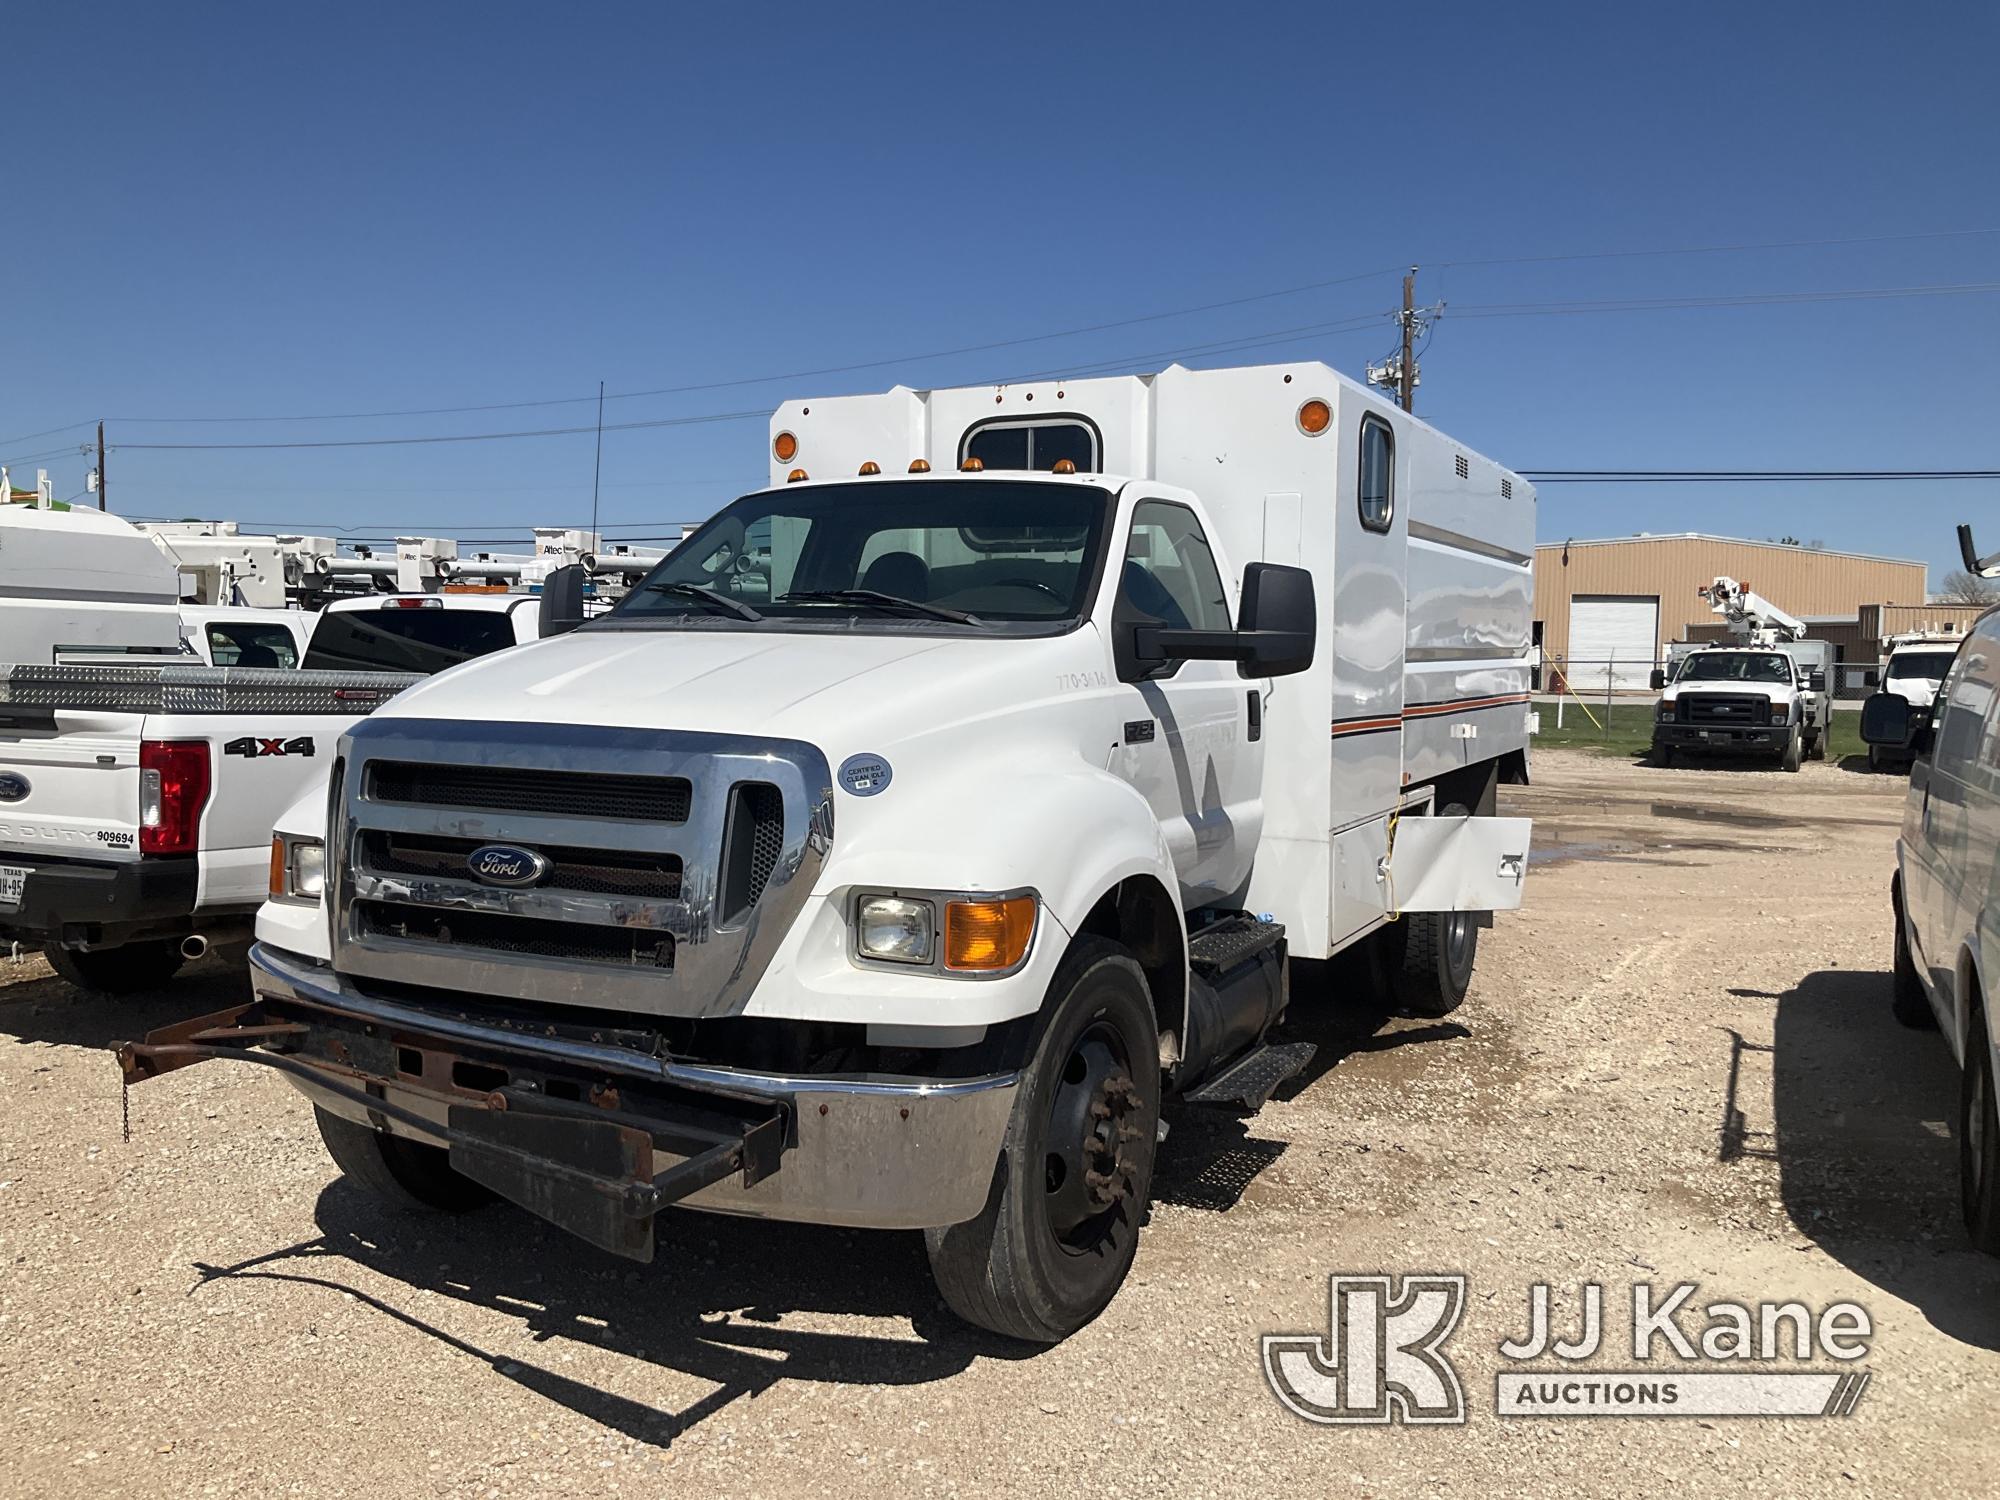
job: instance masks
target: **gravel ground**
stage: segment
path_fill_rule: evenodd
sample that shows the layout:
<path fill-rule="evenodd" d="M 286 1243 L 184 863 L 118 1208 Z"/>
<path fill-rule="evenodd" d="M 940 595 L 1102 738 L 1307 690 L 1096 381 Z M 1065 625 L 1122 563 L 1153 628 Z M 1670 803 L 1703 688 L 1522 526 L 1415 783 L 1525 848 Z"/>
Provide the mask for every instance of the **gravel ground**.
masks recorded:
<path fill-rule="evenodd" d="M 1036 1353 L 964 1331 L 935 1302 L 915 1237 L 675 1216 L 653 1266 L 632 1269 L 505 1207 L 453 1221 L 400 1218 L 337 1180 L 302 1101 L 276 1075 L 218 1064 L 184 1071 L 135 1093 L 127 1145 L 108 1043 L 235 998 L 242 978 L 211 962 L 157 997 L 115 1004 L 83 1000 L 35 960 L 0 967 L 0 1494 L 653 1494 L 677 1485 L 720 1493 L 1211 1494 L 1222 1492 L 1653 1495 L 1669 1484 L 1713 1494 L 1973 1494 L 2000 1487 L 1992 1416 L 2000 1373 L 2000 1265 L 1968 1251 L 1956 1216 L 1954 1069 L 1938 1036 L 1901 1031 L 1889 1017 L 1887 896 L 1902 784 L 1840 768 L 1657 770 L 1552 751 L 1507 803 L 1539 821 L 1527 908 L 1484 933 L 1473 997 L 1446 1022 L 1387 1018 L 1326 973 L 1301 977 L 1290 1030 L 1322 1048 L 1302 1088 L 1252 1120 L 1178 1114 L 1134 1276 L 1105 1316 L 1058 1348 Z M 1497 1342 L 1522 1329 L 1529 1283 L 1555 1282 L 1561 1327 L 1583 1281 L 1607 1287 L 1607 1369 L 1627 1365 L 1627 1286 L 1697 1280 L 1708 1297 L 1860 1301 L 1874 1316 L 1873 1383 L 1853 1417 L 1824 1420 L 1503 1420 L 1492 1414 Z M 1281 1410 L 1260 1376 L 1259 1333 L 1325 1328 L 1328 1272 L 1465 1271 L 1472 1297 L 1451 1346 L 1473 1406 L 1467 1426 L 1418 1430 L 1312 1427 Z"/>

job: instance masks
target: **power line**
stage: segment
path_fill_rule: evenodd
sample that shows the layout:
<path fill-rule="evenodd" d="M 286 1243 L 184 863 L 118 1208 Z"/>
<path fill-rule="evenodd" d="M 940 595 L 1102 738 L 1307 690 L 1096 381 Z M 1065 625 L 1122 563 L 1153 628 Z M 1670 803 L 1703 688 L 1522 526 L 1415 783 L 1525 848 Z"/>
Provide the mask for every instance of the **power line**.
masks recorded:
<path fill-rule="evenodd" d="M 1582 313 L 1797 304 L 1855 300 L 1879 300 L 1912 297 L 2000 293 L 2000 282 L 1975 282 L 1786 293 L 1759 293 L 1728 296 L 1684 297 L 1474 305 L 1454 304 L 1447 310 L 1451 317 L 1494 317 L 1578 314 Z"/>
<path fill-rule="evenodd" d="M 519 439 L 595 433 L 598 429 L 594 424 L 585 426 L 481 433 L 433 435 L 341 440 L 320 440 L 236 443 L 120 443 L 112 446 L 118 450 L 162 451 L 175 450 L 213 451 L 360 448 Z M 769 418 L 769 409 L 760 409 L 605 424 L 605 432 L 672 427 L 739 420 Z"/>
<path fill-rule="evenodd" d="M 1522 469 L 1521 475 L 1537 483 L 1666 483 L 1824 482 L 1956 481 L 2000 479 L 2000 470 L 1916 470 L 1546 470 Z"/>
<path fill-rule="evenodd" d="M 1271 291 L 1045 333 L 928 352 L 822 368 L 607 394 L 603 399 L 613 401 L 710 391 L 849 373 L 1023 346 L 1177 318 L 1322 290 L 1390 274 L 1393 270 L 1373 270 Z M 286 416 L 206 417 L 116 417 L 108 420 L 162 424 L 304 422 L 499 411 L 591 402 L 599 399 L 595 395 L 454 407 Z"/>
<path fill-rule="evenodd" d="M 1438 269 L 1498 266 L 1641 257 L 1659 257 L 1853 245 L 2000 235 L 2000 227 L 1874 235 L 1658 248 L 1652 248 L 1462 260 L 1439 260 L 1428 262 Z"/>
<path fill-rule="evenodd" d="M 98 419 L 86 419 L 86 420 L 15 437 L 0 441 L 0 447 L 30 441 L 37 438 L 92 425 Z"/>

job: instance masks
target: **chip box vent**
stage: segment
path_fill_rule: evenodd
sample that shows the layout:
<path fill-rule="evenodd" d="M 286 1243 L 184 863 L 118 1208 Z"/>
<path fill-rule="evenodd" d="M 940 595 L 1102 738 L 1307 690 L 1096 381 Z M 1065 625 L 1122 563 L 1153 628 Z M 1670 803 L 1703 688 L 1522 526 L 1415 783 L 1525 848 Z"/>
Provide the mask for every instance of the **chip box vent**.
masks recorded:
<path fill-rule="evenodd" d="M 1464 454 L 1455 455 L 1455 468 L 1456 476 L 1460 479 L 1469 479 L 1469 461 Z"/>
<path fill-rule="evenodd" d="M 1500 483 L 1500 491 L 1503 499 L 1511 499 L 1513 495 L 1513 488 L 1511 479 L 1503 478 Z"/>

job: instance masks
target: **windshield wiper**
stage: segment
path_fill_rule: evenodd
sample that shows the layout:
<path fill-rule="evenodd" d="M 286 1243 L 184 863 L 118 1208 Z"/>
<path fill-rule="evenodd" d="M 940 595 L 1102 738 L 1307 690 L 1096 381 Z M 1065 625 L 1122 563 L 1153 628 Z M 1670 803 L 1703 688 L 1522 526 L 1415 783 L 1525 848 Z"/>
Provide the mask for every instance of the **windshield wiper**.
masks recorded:
<path fill-rule="evenodd" d="M 726 610 L 747 621 L 758 622 L 765 618 L 762 613 L 745 603 L 710 587 L 686 582 L 657 582 L 642 585 L 643 591 L 695 599 Z"/>
<path fill-rule="evenodd" d="M 913 611 L 936 618 L 991 629 L 990 623 L 970 613 L 929 602 L 911 599 L 871 589 L 795 590 L 782 596 L 775 602 L 831 602 L 872 606 L 881 609 Z"/>

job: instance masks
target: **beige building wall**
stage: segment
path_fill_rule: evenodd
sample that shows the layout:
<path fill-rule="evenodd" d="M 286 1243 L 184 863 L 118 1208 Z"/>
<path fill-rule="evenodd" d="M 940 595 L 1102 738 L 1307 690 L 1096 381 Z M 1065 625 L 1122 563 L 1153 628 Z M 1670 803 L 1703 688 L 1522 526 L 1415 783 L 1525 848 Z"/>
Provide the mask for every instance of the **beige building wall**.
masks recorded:
<path fill-rule="evenodd" d="M 1658 654 L 1663 655 L 1665 642 L 1689 638 L 1691 628 L 1717 621 L 1696 591 L 1720 575 L 1730 576 L 1802 620 L 1832 615 L 1854 623 L 1862 604 L 1921 606 L 1926 596 L 1926 568 L 1923 563 L 1704 536 L 1688 535 L 1538 545 L 1534 560 L 1534 619 L 1541 625 L 1543 657 L 1547 662 L 1568 659 L 1570 602 L 1576 594 L 1658 598 Z"/>

